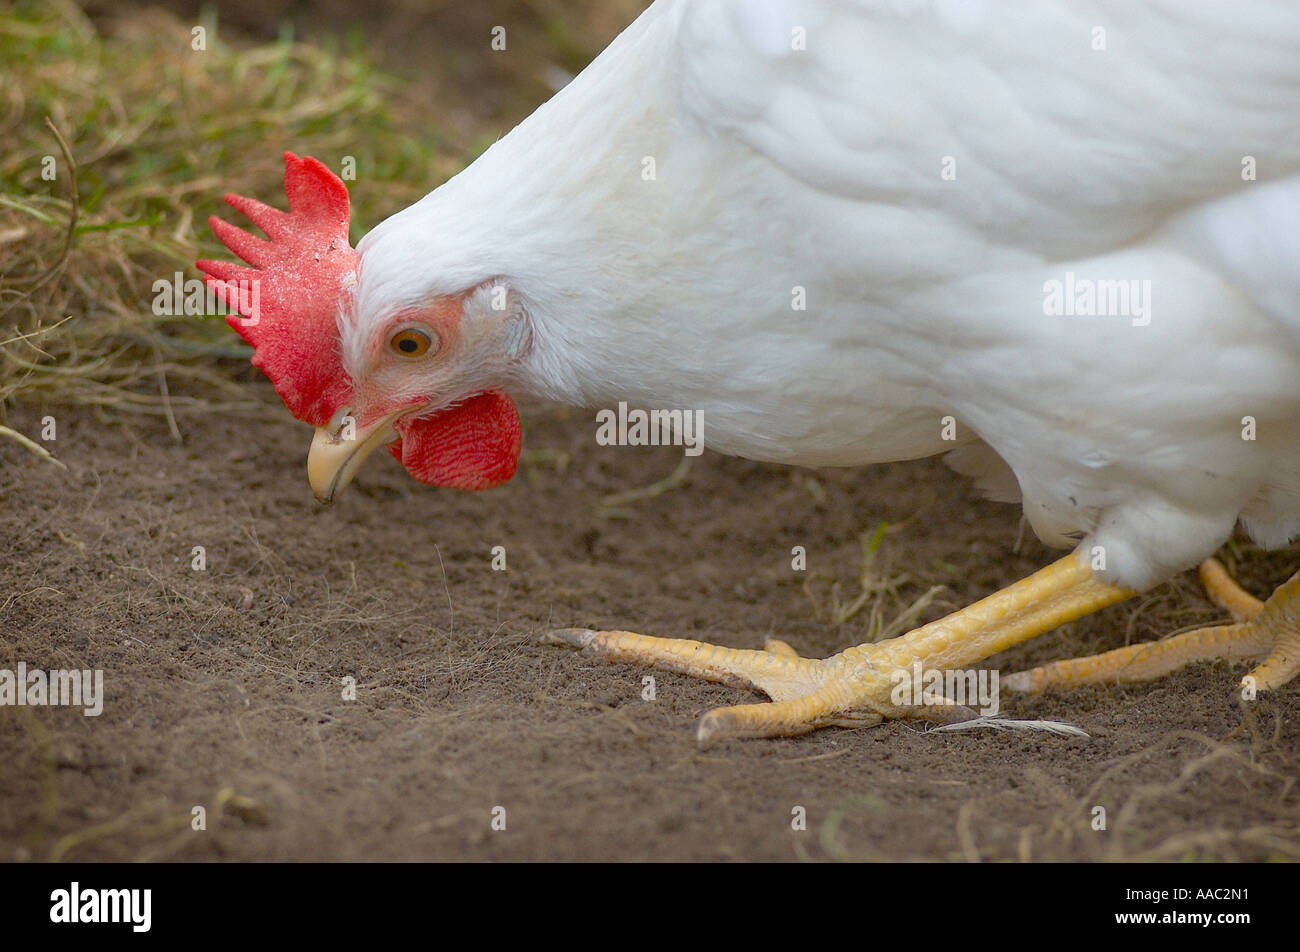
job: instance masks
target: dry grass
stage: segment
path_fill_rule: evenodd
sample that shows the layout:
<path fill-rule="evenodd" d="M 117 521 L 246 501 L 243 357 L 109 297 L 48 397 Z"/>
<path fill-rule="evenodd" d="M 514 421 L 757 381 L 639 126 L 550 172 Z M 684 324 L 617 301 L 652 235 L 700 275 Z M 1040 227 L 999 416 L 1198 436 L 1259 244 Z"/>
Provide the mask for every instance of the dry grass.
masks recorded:
<path fill-rule="evenodd" d="M 280 194 L 280 152 L 289 146 L 337 163 L 344 154 L 354 155 L 367 187 L 357 190 L 356 216 L 361 229 L 418 195 L 431 177 L 455 171 L 460 152 L 410 130 L 395 110 L 397 84 L 373 71 L 361 55 L 284 39 L 271 45 L 228 45 L 210 28 L 206 51 L 191 50 L 190 26 L 155 13 L 118 20 L 111 35 L 104 35 L 71 3 L 20 4 L 0 14 L 0 133 L 7 145 L 0 162 L 0 261 L 0 409 L 15 400 L 85 405 L 174 416 L 195 408 L 251 409 L 257 405 L 236 378 L 247 375 L 246 351 L 217 317 L 155 315 L 153 284 L 180 271 L 189 279 L 196 256 L 220 253 L 205 224 L 230 186 L 268 198 Z M 54 180 L 42 175 L 53 163 Z"/>

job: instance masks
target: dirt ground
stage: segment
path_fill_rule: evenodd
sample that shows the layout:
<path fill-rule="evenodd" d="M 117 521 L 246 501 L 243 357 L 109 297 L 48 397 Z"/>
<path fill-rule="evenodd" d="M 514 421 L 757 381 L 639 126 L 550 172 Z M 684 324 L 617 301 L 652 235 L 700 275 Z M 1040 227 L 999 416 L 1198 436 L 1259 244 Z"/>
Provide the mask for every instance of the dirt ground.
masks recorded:
<path fill-rule="evenodd" d="M 612 506 L 609 497 L 674 473 L 681 451 L 596 446 L 591 414 L 525 405 L 525 459 L 511 484 L 480 495 L 428 489 L 380 453 L 331 508 L 314 502 L 303 467 L 310 435 L 245 363 L 222 366 L 264 402 L 262 414 L 180 416 L 178 442 L 162 419 L 60 406 L 4 405 L 0 423 L 31 435 L 53 414 L 63 471 L 0 438 L 0 667 L 103 669 L 106 700 L 98 718 L 70 708 L 0 707 L 0 860 L 1292 860 L 1300 858 L 1300 689 L 1239 701 L 1240 666 L 1199 665 L 1156 683 L 1003 701 L 1010 716 L 1065 720 L 1085 728 L 1090 739 L 1023 733 L 924 733 L 916 723 L 697 748 L 695 724 L 707 709 L 752 699 L 742 691 L 657 671 L 655 700 L 642 699 L 644 669 L 599 663 L 537 641 L 553 627 L 613 627 L 755 648 L 774 636 L 815 657 L 858 643 L 940 585 L 917 622 L 929 621 L 1019 579 L 1057 557 L 1022 529 L 1019 508 L 985 502 L 936 460 L 857 470 L 802 471 L 703 454 L 674 489 Z M 385 68 L 419 67 L 410 100 L 428 99 L 459 146 L 492 141 L 548 94 L 547 62 L 573 72 L 630 19 L 637 0 L 603 4 L 567 35 L 558 26 L 571 2 L 370 4 L 370 20 L 352 25 L 356 3 L 221 3 L 224 35 L 278 36 L 282 16 L 298 11 L 301 33 L 359 30 L 380 50 Z M 1222 620 L 1190 574 L 991 661 L 1005 672 Z M 1269 555 L 1241 542 L 1223 553 L 1244 585 L 1263 597 L 1300 565 L 1300 547 Z M 860 596 L 864 537 L 888 525 L 869 572 L 880 585 L 845 622 L 832 615 Z M 483 56 L 483 38 L 494 23 L 508 21 L 520 68 Z M 807 571 L 792 570 L 792 547 L 807 549 Z M 135 4 L 90 3 L 104 17 Z M 189 16 L 200 4 L 171 0 L 164 5 Z M 206 830 L 192 829 L 195 807 L 206 809 Z M 493 570 L 496 546 L 505 547 L 506 571 Z M 1092 829 L 1100 805 L 1107 829 Z"/>
<path fill-rule="evenodd" d="M 513 483 L 480 495 L 419 486 L 390 457 L 374 458 L 332 508 L 313 502 L 303 465 L 309 434 L 249 372 L 249 389 L 266 397 L 266 416 L 182 417 L 180 444 L 163 424 L 52 408 L 11 413 L 8 425 L 32 433 L 52 413 L 67 473 L 0 441 L 0 668 L 103 668 L 106 699 L 99 718 L 66 708 L 0 708 L 0 859 L 179 860 L 930 860 L 1293 859 L 1300 855 L 1300 790 L 1296 789 L 1300 707 L 1295 689 L 1245 705 L 1233 687 L 1243 668 L 1202 664 L 1159 682 L 1011 701 L 1009 714 L 1073 721 L 1092 739 L 1018 733 L 931 734 L 904 723 L 697 749 L 693 730 L 702 711 L 749 698 L 744 692 L 660 671 L 655 701 L 641 699 L 643 669 L 598 663 L 536 641 L 554 626 L 620 627 L 752 647 L 775 635 L 809 655 L 826 655 L 865 638 L 873 603 L 839 626 L 828 618 L 835 581 L 842 604 L 858 592 L 862 533 L 889 522 L 872 571 L 901 580 L 877 602 L 885 621 L 936 584 L 946 586 L 921 619 L 927 621 L 1029 573 L 1054 556 L 1021 528 L 1018 508 L 984 502 L 936 460 L 862 470 L 799 471 L 704 454 L 679 488 L 606 512 L 605 496 L 661 478 L 678 465 L 679 451 L 595 446 L 589 414 L 526 406 L 526 460 Z M 1172 628 L 1220 619 L 1190 575 L 996 659 L 1002 670 L 1162 636 Z M 1244 546 L 1236 566 L 1248 588 L 1264 595 L 1291 572 L 1297 552 L 1266 555 Z M 808 572 L 791 570 L 793 545 L 807 547 Z M 207 830 L 191 830 L 193 807 L 208 809 Z M 492 547 L 505 546 L 507 571 L 492 569 Z M 1090 828 L 1096 805 L 1107 808 L 1107 830 Z M 206 571 L 192 569 L 192 546 L 205 547 Z M 807 830 L 791 829 L 796 806 L 805 809 Z M 356 679 L 356 701 L 342 699 L 346 677 Z M 491 826 L 496 807 L 505 808 L 505 830 Z"/>

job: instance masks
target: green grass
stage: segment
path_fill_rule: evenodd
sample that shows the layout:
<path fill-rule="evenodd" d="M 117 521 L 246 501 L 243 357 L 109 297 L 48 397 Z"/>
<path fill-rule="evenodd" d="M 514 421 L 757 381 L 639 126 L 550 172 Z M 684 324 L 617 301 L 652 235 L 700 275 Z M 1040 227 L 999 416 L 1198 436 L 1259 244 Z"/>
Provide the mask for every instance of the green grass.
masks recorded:
<path fill-rule="evenodd" d="M 238 218 L 220 199 L 231 190 L 283 205 L 281 153 L 287 149 L 316 156 L 338 170 L 345 155 L 355 158 L 354 238 L 458 169 L 469 148 L 440 140 L 438 116 L 403 114 L 402 84 L 374 68 L 360 49 L 298 43 L 286 29 L 276 42 L 259 45 L 225 41 L 217 24 L 207 21 L 207 49 L 191 49 L 191 26 L 153 11 L 117 22 L 112 35 L 104 35 L 72 4 L 44 2 L 0 7 L 0 136 L 6 144 L 0 156 L 0 416 L 13 401 L 86 405 L 174 416 L 194 410 L 254 408 L 246 349 L 219 318 L 154 315 L 152 283 L 180 271 L 197 278 L 192 262 L 198 257 L 227 255 L 209 231 L 207 216 L 216 213 Z M 64 136 L 76 169 L 71 168 L 45 118 Z M 51 156 L 57 177 L 44 179 Z"/>

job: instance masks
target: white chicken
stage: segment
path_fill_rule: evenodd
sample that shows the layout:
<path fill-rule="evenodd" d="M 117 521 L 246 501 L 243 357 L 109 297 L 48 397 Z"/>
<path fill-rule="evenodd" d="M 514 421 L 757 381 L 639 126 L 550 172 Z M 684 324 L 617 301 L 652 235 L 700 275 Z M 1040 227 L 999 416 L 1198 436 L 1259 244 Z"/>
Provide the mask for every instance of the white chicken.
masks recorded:
<path fill-rule="evenodd" d="M 317 496 L 331 500 L 372 449 L 386 444 L 416 478 L 437 485 L 482 489 L 511 477 L 521 442 L 512 393 L 591 407 L 675 407 L 702 413 L 712 449 L 753 459 L 811 466 L 853 466 L 943 453 L 994 496 L 1019 499 L 1042 539 L 1076 551 L 1020 583 L 906 636 L 820 660 L 798 658 L 784 643 L 751 652 L 621 632 L 565 630 L 551 637 L 608 659 L 644 663 L 760 688 L 774 701 L 715 710 L 700 722 L 700 739 L 799 733 L 827 724 L 871 724 L 884 717 L 937 715 L 897 703 L 897 671 L 964 668 L 1011 645 L 1143 590 L 1208 558 L 1240 522 L 1261 545 L 1283 545 L 1300 534 L 1300 7 L 1282 2 L 982 2 L 978 0 L 658 0 L 576 79 L 464 171 L 348 247 L 346 190 L 319 162 L 288 156 L 289 214 L 231 197 L 272 239 L 266 243 L 214 218 L 219 236 L 257 270 L 200 262 L 233 303 L 242 278 L 261 282 L 260 313 L 233 321 L 295 415 L 317 427 L 308 469 Z M 1002 684 L 1033 691 L 1055 684 L 1153 677 L 1199 657 L 1268 657 L 1252 676 L 1259 689 L 1281 686 L 1300 669 L 1300 574 L 1261 608 L 1209 563 L 1206 582 L 1241 622 L 1012 676 Z"/>

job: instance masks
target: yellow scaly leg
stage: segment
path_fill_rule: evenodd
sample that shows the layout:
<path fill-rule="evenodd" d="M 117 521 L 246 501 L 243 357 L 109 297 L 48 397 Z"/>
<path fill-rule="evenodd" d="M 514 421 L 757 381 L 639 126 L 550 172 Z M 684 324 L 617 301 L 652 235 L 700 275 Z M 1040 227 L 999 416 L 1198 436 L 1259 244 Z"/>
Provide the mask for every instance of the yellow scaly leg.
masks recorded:
<path fill-rule="evenodd" d="M 1216 660 L 1266 659 L 1249 676 L 1257 690 L 1273 689 L 1288 683 L 1300 670 L 1300 572 L 1278 588 L 1267 602 L 1260 602 L 1238 587 L 1216 560 L 1210 559 L 1200 566 L 1200 576 L 1212 600 L 1229 610 L 1238 621 L 1233 624 L 1204 627 L 1158 641 L 1131 645 L 1089 657 L 1060 661 L 1002 678 L 1002 687 L 1036 693 L 1051 687 L 1070 687 L 1093 683 L 1137 682 L 1156 678 L 1196 661 Z"/>
<path fill-rule="evenodd" d="M 766 651 L 730 649 L 689 640 L 652 637 L 629 632 L 566 629 L 543 636 L 543 642 L 578 647 L 586 655 L 616 662 L 643 664 L 717 681 L 756 688 L 772 697 L 774 702 L 719 708 L 706 713 L 696 733 L 701 744 L 732 737 L 794 736 L 828 725 L 869 726 L 886 717 L 914 717 L 932 720 L 965 719 L 974 713 L 964 708 L 894 703 L 895 689 L 919 660 L 925 670 L 964 670 L 984 658 L 1065 623 L 1132 596 L 1133 592 L 1096 580 L 1084 556 L 1077 551 L 1034 574 L 949 616 L 885 642 L 855 646 L 825 660 L 799 658 L 785 643 L 770 643 Z"/>

